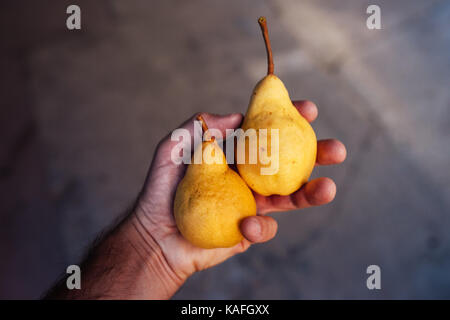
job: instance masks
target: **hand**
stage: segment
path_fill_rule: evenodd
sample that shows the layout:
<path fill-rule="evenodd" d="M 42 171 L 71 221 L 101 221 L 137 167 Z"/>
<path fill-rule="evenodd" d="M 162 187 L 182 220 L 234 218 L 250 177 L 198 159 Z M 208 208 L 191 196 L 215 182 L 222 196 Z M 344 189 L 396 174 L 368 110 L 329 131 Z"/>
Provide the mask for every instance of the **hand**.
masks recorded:
<path fill-rule="evenodd" d="M 171 150 L 178 142 L 170 141 L 170 134 L 159 143 L 145 183 L 137 204 L 134 215 L 144 238 L 147 237 L 160 252 L 159 258 L 165 260 L 161 263 L 170 267 L 169 273 L 174 282 L 182 283 L 193 273 L 215 265 L 238 253 L 245 251 L 251 244 L 264 242 L 273 238 L 277 231 L 277 222 L 271 217 L 265 215 L 270 212 L 291 210 L 326 204 L 335 199 L 336 187 L 333 181 L 328 178 L 320 178 L 310 181 L 304 185 L 296 192 L 288 196 L 271 196 L 267 197 L 254 193 L 257 205 L 258 215 L 244 219 L 240 225 L 241 231 L 245 239 L 237 245 L 231 248 L 203 249 L 194 246 L 184 239 L 178 230 L 173 216 L 173 201 L 178 183 L 184 176 L 186 165 L 176 165 L 171 160 Z M 333 139 L 318 141 L 317 158 L 317 165 L 328 165 L 340 163 L 346 158 L 346 148 L 340 141 Z M 208 114 L 202 114 L 209 127 L 219 129 L 225 137 L 225 130 L 239 127 L 242 121 L 242 114 L 232 114 L 224 116 L 219 116 Z M 297 101 L 293 103 L 302 116 L 310 122 L 314 121 L 318 114 L 317 107 L 310 101 Z M 181 126 L 188 129 L 193 137 L 193 126 L 194 116 Z"/>

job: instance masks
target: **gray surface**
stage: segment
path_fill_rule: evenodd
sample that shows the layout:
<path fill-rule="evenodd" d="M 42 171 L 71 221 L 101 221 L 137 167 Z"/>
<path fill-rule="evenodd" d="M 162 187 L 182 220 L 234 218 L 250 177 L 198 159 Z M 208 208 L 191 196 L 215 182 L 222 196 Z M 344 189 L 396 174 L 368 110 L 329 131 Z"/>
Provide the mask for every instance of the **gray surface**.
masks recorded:
<path fill-rule="evenodd" d="M 314 125 L 319 138 L 336 137 L 347 143 L 348 159 L 342 166 L 316 169 L 315 176 L 327 175 L 335 179 L 338 189 L 336 200 L 328 206 L 275 215 L 280 224 L 277 239 L 263 245 L 259 245 L 219 266 L 192 276 L 175 298 L 333 298 L 450 298 L 450 239 L 446 231 L 450 228 L 450 173 L 448 169 L 450 137 L 450 3 L 446 1 L 378 1 L 382 12 L 382 30 L 367 30 L 365 10 L 371 1 L 161 1 L 153 4 L 148 1 L 78 1 L 82 9 L 83 29 L 80 33 L 65 30 L 65 8 L 70 1 L 47 1 L 30 1 L 5 1 L 0 12 L 1 52 L 1 145 L 0 264 L 0 298 L 37 298 L 67 265 L 77 262 L 84 249 L 98 232 L 131 204 L 141 186 L 155 146 L 161 137 L 197 110 L 218 113 L 245 112 L 251 90 L 266 71 L 264 49 L 256 19 L 260 14 L 268 17 L 277 73 L 285 83 L 293 98 L 304 98 L 317 102 L 320 114 Z M 372 263 L 382 268 L 382 291 L 367 291 L 365 268 Z"/>

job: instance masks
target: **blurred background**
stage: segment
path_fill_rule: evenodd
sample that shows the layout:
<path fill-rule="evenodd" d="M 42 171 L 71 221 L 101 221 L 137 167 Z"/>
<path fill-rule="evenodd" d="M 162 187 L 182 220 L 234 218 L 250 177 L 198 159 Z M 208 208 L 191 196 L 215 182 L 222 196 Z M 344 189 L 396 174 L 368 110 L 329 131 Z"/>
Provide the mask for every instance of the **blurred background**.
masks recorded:
<path fill-rule="evenodd" d="M 450 60 L 450 2 L 445 0 L 245 1 L 123 1 L 3 0 L 0 7 L 0 298 L 39 298 L 69 264 L 77 264 L 85 249 L 100 231 L 131 205 L 142 185 L 156 145 L 163 136 L 197 111 L 217 113 L 245 112 L 253 86 L 266 73 L 266 57 L 257 19 L 259 15 L 267 15 L 274 54 L 276 74 L 283 80 L 293 99 L 310 99 L 319 106 L 319 116 L 313 125 L 319 138 L 337 137 L 347 145 L 348 157 L 343 166 L 316 168 L 314 176 L 329 176 L 336 180 L 338 191 L 335 201 L 327 206 L 274 215 L 279 223 L 279 235 L 270 243 L 255 246 L 217 267 L 194 275 L 174 297 L 180 299 L 345 299 L 450 298 Z M 71 4 L 80 5 L 82 14 L 82 31 L 69 31 L 66 27 L 66 7 Z M 381 267 L 381 290 L 368 290 L 366 268 L 373 263 Z M 381 7 L 381 30 L 368 30 L 366 9 L 372 3 Z"/>

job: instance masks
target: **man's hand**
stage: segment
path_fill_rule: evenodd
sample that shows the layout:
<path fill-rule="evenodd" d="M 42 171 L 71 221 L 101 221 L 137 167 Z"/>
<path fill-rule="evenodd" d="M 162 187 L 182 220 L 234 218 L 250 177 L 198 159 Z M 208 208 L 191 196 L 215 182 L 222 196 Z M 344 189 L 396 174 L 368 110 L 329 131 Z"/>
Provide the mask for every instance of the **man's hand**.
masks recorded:
<path fill-rule="evenodd" d="M 95 245 L 81 265 L 82 275 L 81 290 L 68 290 L 64 278 L 47 293 L 46 298 L 51 299 L 163 299 L 170 298 L 190 275 L 197 271 L 213 266 L 240 252 L 246 251 L 251 244 L 264 242 L 273 238 L 277 230 L 277 222 L 271 217 L 265 215 L 269 212 L 290 210 L 325 204 L 333 200 L 336 190 L 334 182 L 328 178 L 318 178 L 307 183 L 291 196 L 275 196 L 265 197 L 254 193 L 259 215 L 246 218 L 241 223 L 240 228 L 245 239 L 233 248 L 202 249 L 192 245 L 182 237 L 176 226 L 173 214 L 173 201 L 177 186 L 184 174 L 186 166 L 182 164 L 176 165 L 171 160 L 171 150 L 177 143 L 170 140 L 169 135 L 159 144 L 142 191 L 132 212 L 118 225 Z M 342 162 L 346 156 L 345 146 L 339 141 L 333 139 L 318 141 L 317 165 L 328 165 Z M 237 128 L 242 120 L 242 114 L 233 114 L 225 116 L 203 115 L 209 126 L 220 130 L 225 137 L 225 130 Z M 311 123 L 317 116 L 317 107 L 307 100 L 293 103 L 302 115 Z M 193 135 L 194 116 L 183 125 Z"/>
<path fill-rule="evenodd" d="M 133 216 L 132 222 L 141 235 L 144 242 L 150 242 L 153 249 L 159 252 L 160 263 L 167 268 L 168 280 L 170 288 L 177 288 L 193 273 L 210 267 L 222 262 L 236 254 L 247 250 L 251 244 L 265 242 L 273 238 L 277 231 L 277 223 L 272 217 L 265 215 L 271 212 L 293 210 L 326 204 L 334 199 L 336 191 L 336 184 L 329 178 L 320 178 L 309 181 L 296 192 L 288 196 L 271 196 L 267 197 L 254 193 L 259 215 L 244 219 L 240 225 L 241 231 L 245 239 L 237 245 L 231 248 L 203 249 L 194 246 L 184 239 L 178 230 L 173 216 L 173 201 L 178 183 L 183 178 L 186 166 L 182 164 L 178 165 L 171 162 L 171 150 L 178 142 L 171 141 L 169 135 L 159 143 L 159 144 Z M 346 157 L 346 148 L 340 141 L 332 139 L 318 141 L 317 149 L 317 165 L 328 165 L 341 163 Z M 219 129 L 225 137 L 225 130 L 238 128 L 242 121 L 242 114 L 232 114 L 224 116 L 219 116 L 208 114 L 202 114 L 209 127 Z M 317 107 L 310 101 L 297 101 L 293 103 L 302 116 L 310 122 L 314 121 L 318 114 Z M 192 138 L 194 135 L 194 116 L 181 126 L 190 131 Z"/>

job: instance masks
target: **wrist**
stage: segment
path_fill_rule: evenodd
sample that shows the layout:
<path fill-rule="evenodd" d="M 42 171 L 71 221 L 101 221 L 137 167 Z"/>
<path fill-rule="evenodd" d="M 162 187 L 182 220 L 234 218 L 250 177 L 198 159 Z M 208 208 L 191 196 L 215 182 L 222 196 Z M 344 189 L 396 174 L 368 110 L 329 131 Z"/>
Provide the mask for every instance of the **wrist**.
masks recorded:
<path fill-rule="evenodd" d="M 127 219 L 125 223 L 129 229 L 126 231 L 130 242 L 137 255 L 142 261 L 142 265 L 145 269 L 146 281 L 148 284 L 148 298 L 153 299 L 167 299 L 173 296 L 185 281 L 186 277 L 181 276 L 175 272 L 167 260 L 160 246 L 148 229 L 142 222 L 141 218 L 136 213 L 132 213 Z"/>

